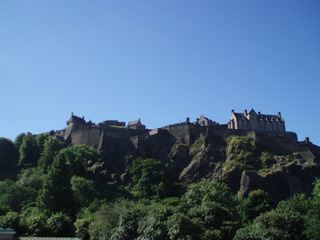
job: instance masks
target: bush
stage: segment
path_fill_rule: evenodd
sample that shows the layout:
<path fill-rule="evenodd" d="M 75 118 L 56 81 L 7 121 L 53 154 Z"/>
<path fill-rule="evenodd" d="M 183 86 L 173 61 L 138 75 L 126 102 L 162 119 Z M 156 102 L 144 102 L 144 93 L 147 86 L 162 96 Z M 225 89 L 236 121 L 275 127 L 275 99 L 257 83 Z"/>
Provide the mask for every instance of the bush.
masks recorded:
<path fill-rule="evenodd" d="M 149 198 L 153 196 L 153 197 L 160 198 L 164 197 L 166 194 L 165 174 L 164 167 L 161 162 L 154 159 L 145 159 L 139 158 L 134 160 L 130 169 L 130 173 L 134 184 L 133 190 L 137 191 L 137 192 L 140 197 L 145 197 Z"/>
<path fill-rule="evenodd" d="M 56 213 L 52 215 L 46 220 L 47 226 L 51 234 L 50 235 L 58 237 L 68 237 L 73 236 L 74 232 L 74 228 L 72 219 L 68 216 L 66 214 L 59 212 L 61 213 Z"/>
<path fill-rule="evenodd" d="M 303 234 L 304 230 L 304 218 L 299 213 L 290 211 L 285 211 L 280 209 L 276 209 L 262 214 L 254 220 L 252 224 L 250 224 L 245 227 L 238 230 L 235 235 L 234 240 L 263 240 L 267 239 L 280 240 L 293 240 L 291 239 L 300 240 L 304 240 L 305 236 Z"/>

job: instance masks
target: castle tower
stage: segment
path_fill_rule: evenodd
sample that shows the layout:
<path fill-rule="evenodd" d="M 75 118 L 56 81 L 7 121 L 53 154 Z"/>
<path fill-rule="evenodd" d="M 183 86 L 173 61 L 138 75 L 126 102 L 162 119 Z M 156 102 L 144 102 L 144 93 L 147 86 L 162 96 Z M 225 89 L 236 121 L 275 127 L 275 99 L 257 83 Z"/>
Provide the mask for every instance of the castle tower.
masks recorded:
<path fill-rule="evenodd" d="M 67 127 L 64 138 L 65 140 L 69 138 L 72 131 L 86 125 L 87 123 L 84 118 L 85 117 L 80 118 L 80 117 L 74 115 L 72 111 L 70 118 L 67 122 Z"/>

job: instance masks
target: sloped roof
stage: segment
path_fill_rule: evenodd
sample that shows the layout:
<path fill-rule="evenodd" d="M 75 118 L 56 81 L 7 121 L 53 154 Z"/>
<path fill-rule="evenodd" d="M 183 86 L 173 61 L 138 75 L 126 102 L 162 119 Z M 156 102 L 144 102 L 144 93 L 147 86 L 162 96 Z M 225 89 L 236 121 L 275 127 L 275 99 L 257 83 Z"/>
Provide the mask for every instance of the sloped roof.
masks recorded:
<path fill-rule="evenodd" d="M 245 117 L 244 113 L 234 113 L 236 112 L 233 113 L 237 119 L 244 119 L 249 120 Z"/>
<path fill-rule="evenodd" d="M 15 229 L 7 228 L 0 228 L 0 239 L 12 239 L 16 233 L 14 230 Z"/>
<path fill-rule="evenodd" d="M 208 118 L 203 115 L 201 115 L 199 119 L 200 120 L 205 119 L 203 120 L 209 121 L 207 122 L 211 125 L 219 125 L 219 123 L 215 121 L 213 121 L 213 120 Z"/>
<path fill-rule="evenodd" d="M 208 118 L 203 115 L 202 116 L 201 114 L 200 119 L 212 120 Z"/>
<path fill-rule="evenodd" d="M 283 118 L 277 115 L 263 114 L 258 114 L 258 119 L 261 120 L 272 120 L 281 121 L 285 121 L 282 119 Z"/>
<path fill-rule="evenodd" d="M 266 120 L 264 121 L 271 120 L 284 122 L 284 121 L 282 117 L 278 115 L 266 114 L 262 114 L 259 112 L 257 114 L 256 112 L 259 121 L 260 119 L 261 121 Z M 241 119 L 248 120 L 244 113 L 239 113 L 233 112 L 234 116 L 238 119 Z M 249 113 L 249 114 L 253 111 L 255 110 L 252 109 Z"/>
<path fill-rule="evenodd" d="M 128 123 L 128 126 L 136 125 L 141 123 L 140 120 L 139 118 L 139 120 L 131 121 Z"/>
<path fill-rule="evenodd" d="M 0 232 L 14 232 L 14 229 L 10 228 L 4 228 L 0 227 Z"/>
<path fill-rule="evenodd" d="M 87 122 L 84 120 L 85 119 L 74 115 L 73 114 L 72 112 L 70 119 L 69 119 L 68 123 L 75 122 L 84 124 Z"/>

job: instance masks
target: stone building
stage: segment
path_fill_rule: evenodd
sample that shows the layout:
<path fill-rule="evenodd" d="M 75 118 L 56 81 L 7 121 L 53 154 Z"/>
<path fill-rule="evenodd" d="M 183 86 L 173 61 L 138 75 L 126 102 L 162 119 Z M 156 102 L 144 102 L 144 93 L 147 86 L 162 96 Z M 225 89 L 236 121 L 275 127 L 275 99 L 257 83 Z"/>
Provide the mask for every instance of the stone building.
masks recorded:
<path fill-rule="evenodd" d="M 125 122 L 120 122 L 117 120 L 108 120 L 104 121 L 98 125 L 105 126 L 116 126 L 125 127 Z"/>
<path fill-rule="evenodd" d="M 130 121 L 127 126 L 127 127 L 135 129 L 143 130 L 146 129 L 146 126 L 142 124 L 140 119 L 139 119 L 135 121 Z"/>
<path fill-rule="evenodd" d="M 277 115 L 261 114 L 260 112 L 256 113 L 253 109 L 248 113 L 246 109 L 243 113 L 235 113 L 233 109 L 231 112 L 231 118 L 229 122 L 228 123 L 228 128 L 231 129 L 242 129 L 246 130 L 265 131 L 281 132 L 285 132 L 285 122 L 283 118 L 282 117 L 280 111 Z"/>
<path fill-rule="evenodd" d="M 197 118 L 195 123 L 194 121 L 195 124 L 199 124 L 201 126 L 208 126 L 219 125 L 218 123 L 202 115 L 201 114 L 200 118 Z"/>
<path fill-rule="evenodd" d="M 69 120 L 67 122 L 68 127 L 70 124 L 86 124 L 86 122 L 83 116 L 81 119 L 80 117 L 76 116 L 72 113 L 71 112 L 71 116 Z"/>

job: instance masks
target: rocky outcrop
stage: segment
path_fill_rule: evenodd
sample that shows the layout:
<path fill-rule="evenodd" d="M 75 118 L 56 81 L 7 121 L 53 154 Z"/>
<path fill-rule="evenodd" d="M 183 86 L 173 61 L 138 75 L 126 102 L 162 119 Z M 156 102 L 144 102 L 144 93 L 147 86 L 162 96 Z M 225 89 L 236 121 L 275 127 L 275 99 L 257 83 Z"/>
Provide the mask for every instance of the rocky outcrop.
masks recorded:
<path fill-rule="evenodd" d="M 181 172 L 178 180 L 187 185 L 204 177 L 211 179 L 215 178 L 228 184 L 232 191 L 242 196 L 246 196 L 251 190 L 261 189 L 267 191 L 275 202 L 286 199 L 295 194 L 302 193 L 309 195 L 312 191 L 315 178 L 320 177 L 319 152 L 320 148 L 310 143 L 306 144 L 300 143 L 296 150 L 304 148 L 304 152 L 292 152 L 288 155 L 276 155 L 271 152 L 267 152 L 267 148 L 252 139 L 243 138 L 232 143 L 230 140 L 221 140 L 213 145 L 208 138 L 199 139 L 189 147 L 189 164 L 183 163 L 187 166 Z M 183 151 L 187 152 L 188 148 Z"/>
<path fill-rule="evenodd" d="M 273 200 L 277 202 L 281 200 L 286 199 L 296 194 L 301 193 L 305 193 L 306 195 L 310 195 L 312 191 L 313 187 L 313 183 L 316 177 L 319 177 L 320 167 L 318 164 L 310 163 L 312 164 L 302 165 L 293 163 L 288 166 L 279 167 L 265 174 L 260 174 L 256 171 L 243 171 L 242 173 L 239 192 L 239 196 L 245 196 L 251 191 L 257 189 L 262 189 L 269 193 Z"/>
<path fill-rule="evenodd" d="M 165 165 L 171 181 L 185 187 L 204 178 L 211 179 L 217 179 L 229 185 L 232 191 L 242 196 L 246 196 L 251 190 L 262 189 L 268 192 L 275 201 L 287 198 L 296 193 L 303 192 L 310 195 L 312 188 L 312 184 L 316 177 L 320 177 L 320 148 L 309 141 L 297 142 L 295 133 L 285 132 L 260 132 L 228 129 L 226 125 L 202 126 L 195 124 L 186 123 L 171 125 L 160 129 L 148 130 L 131 129 L 121 126 L 89 125 L 81 123 L 81 118 L 78 122 L 74 120 L 70 122 L 67 129 L 56 133 L 56 137 L 63 138 L 66 145 L 83 144 L 96 148 L 100 152 L 104 163 L 92 166 L 92 173 L 96 180 L 120 184 L 130 184 L 130 178 L 129 169 L 133 160 L 139 157 L 144 158 L 153 158 L 159 160 Z"/>

